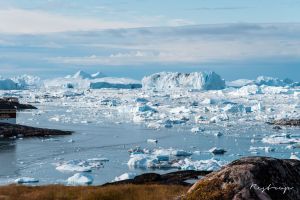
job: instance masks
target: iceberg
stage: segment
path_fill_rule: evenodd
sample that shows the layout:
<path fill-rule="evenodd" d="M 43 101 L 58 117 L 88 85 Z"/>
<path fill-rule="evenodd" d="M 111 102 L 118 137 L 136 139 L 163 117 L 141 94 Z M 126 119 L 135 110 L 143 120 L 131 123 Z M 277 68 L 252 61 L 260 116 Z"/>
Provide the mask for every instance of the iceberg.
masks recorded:
<path fill-rule="evenodd" d="M 89 185 L 93 183 L 93 177 L 91 175 L 84 173 L 77 173 L 67 179 L 68 186 L 69 185 Z"/>
<path fill-rule="evenodd" d="M 19 84 L 10 79 L 0 79 L 0 90 L 17 90 L 21 89 L 19 85 L 17 85 Z"/>
<path fill-rule="evenodd" d="M 214 72 L 201 72 L 185 73 L 162 72 L 147 76 L 142 79 L 143 89 L 169 90 L 176 89 L 186 89 L 207 90 L 219 90 L 225 88 L 225 82 L 219 75 Z"/>
<path fill-rule="evenodd" d="M 281 79 L 270 77 L 263 76 L 259 76 L 259 78 L 258 76 L 255 82 L 255 84 L 259 86 L 263 85 L 270 86 L 286 86 L 290 85 L 294 83 L 292 80 L 288 79 L 281 80 Z"/>
<path fill-rule="evenodd" d="M 112 181 L 114 182 L 126 180 L 130 179 L 134 179 L 137 175 L 136 173 L 125 173 L 121 175 L 117 177 L 114 177 L 116 178 Z"/>

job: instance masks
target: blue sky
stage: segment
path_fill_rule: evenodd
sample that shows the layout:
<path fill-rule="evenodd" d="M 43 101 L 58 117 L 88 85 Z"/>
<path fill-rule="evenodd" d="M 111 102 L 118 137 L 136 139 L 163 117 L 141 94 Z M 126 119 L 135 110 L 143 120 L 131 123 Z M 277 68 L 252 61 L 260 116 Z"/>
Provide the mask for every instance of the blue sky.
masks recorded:
<path fill-rule="evenodd" d="M 175 0 L 80 0 L 74 1 L 68 0 L 11 0 L 0 2 L 0 75 L 6 77 L 24 73 L 39 75 L 43 77 L 58 76 L 72 73 L 76 70 L 81 69 L 91 72 L 103 71 L 109 75 L 124 76 L 139 78 L 146 74 L 163 70 L 168 71 L 183 71 L 212 70 L 217 71 L 227 79 L 244 78 L 252 78 L 261 74 L 280 77 L 288 77 L 299 80 L 300 66 L 300 0 L 187 0 L 183 1 Z"/>

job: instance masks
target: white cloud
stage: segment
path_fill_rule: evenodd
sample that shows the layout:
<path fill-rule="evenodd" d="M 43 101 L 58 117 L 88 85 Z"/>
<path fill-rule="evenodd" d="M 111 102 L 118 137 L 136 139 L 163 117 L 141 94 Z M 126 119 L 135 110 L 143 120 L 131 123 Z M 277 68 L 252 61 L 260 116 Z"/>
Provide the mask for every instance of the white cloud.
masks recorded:
<path fill-rule="evenodd" d="M 139 24 L 130 23 L 126 22 L 106 21 L 94 19 L 82 18 L 78 18 L 49 13 L 42 11 L 33 10 L 13 9 L 7 9 L 5 10 L 0 10 L 0 33 L 7 33 L 28 34 L 45 33 L 49 33 L 71 31 L 82 31 L 102 29 L 128 28 L 139 27 Z"/>

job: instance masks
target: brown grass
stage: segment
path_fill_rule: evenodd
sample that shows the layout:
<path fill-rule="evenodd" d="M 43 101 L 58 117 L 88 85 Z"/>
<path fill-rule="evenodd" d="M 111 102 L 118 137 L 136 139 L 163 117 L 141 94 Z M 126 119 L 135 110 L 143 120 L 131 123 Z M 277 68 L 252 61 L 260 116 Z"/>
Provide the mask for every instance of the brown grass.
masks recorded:
<path fill-rule="evenodd" d="M 100 187 L 72 187 L 55 185 L 45 186 L 32 187 L 13 185 L 0 187 L 0 200 L 57 200 L 99 200 L 162 200 L 179 199 L 179 197 L 186 193 L 189 187 L 179 186 L 151 185 L 123 185 Z"/>

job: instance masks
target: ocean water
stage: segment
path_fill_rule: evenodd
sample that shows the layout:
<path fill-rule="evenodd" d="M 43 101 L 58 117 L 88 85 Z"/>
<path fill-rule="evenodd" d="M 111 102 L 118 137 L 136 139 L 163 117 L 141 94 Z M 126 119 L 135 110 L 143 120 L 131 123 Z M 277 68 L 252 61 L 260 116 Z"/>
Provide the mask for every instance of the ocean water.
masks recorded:
<path fill-rule="evenodd" d="M 293 150 L 286 149 L 286 145 L 276 145 L 264 144 L 260 141 L 263 137 L 275 131 L 270 125 L 244 127 L 227 129 L 223 136 L 217 137 L 212 134 L 195 134 L 191 133 L 190 129 L 183 126 L 178 128 L 155 130 L 147 128 L 142 125 L 135 125 L 131 123 L 116 123 L 112 120 L 104 119 L 100 120 L 96 123 L 81 124 L 83 123 L 74 124 L 55 122 L 50 122 L 48 119 L 51 114 L 63 112 L 66 108 L 62 107 L 50 107 L 42 108 L 47 109 L 47 113 L 38 117 L 33 119 L 31 112 L 21 112 L 18 116 L 18 123 L 34 126 L 74 131 L 74 135 L 45 138 L 0 139 L 0 184 L 8 184 L 13 182 L 16 178 L 23 177 L 31 177 L 39 179 L 39 184 L 65 184 L 68 177 L 72 176 L 76 172 L 63 172 L 56 170 L 55 164 L 59 162 L 80 159 L 85 160 L 95 158 L 106 158 L 110 161 L 104 163 L 102 167 L 94 169 L 90 173 L 94 178 L 94 185 L 98 185 L 112 181 L 115 177 L 127 172 L 133 172 L 137 174 L 150 172 L 163 173 L 173 171 L 178 169 L 136 169 L 128 167 L 127 163 L 129 159 L 129 155 L 128 150 L 137 146 L 151 150 L 159 147 L 166 148 L 182 149 L 194 153 L 191 157 L 194 160 L 204 160 L 214 158 L 224 161 L 231 161 L 244 156 L 270 156 L 280 158 L 289 158 Z M 261 147 L 267 146 L 276 148 L 274 152 L 256 151 L 256 154 L 249 150 L 250 146 Z M 213 147 L 219 147 L 228 150 L 224 155 L 215 156 L 207 151 Z M 146 143 L 149 138 L 158 140 L 157 144 Z M 299 129 L 291 129 L 287 132 L 295 133 L 299 132 Z M 222 132 L 222 126 L 218 129 Z"/>

